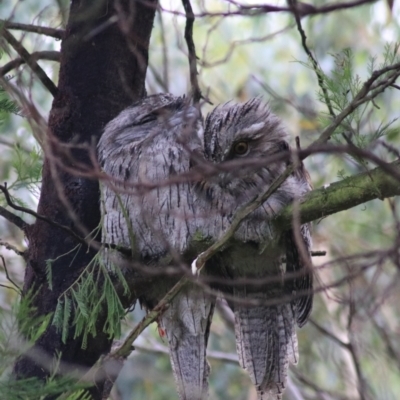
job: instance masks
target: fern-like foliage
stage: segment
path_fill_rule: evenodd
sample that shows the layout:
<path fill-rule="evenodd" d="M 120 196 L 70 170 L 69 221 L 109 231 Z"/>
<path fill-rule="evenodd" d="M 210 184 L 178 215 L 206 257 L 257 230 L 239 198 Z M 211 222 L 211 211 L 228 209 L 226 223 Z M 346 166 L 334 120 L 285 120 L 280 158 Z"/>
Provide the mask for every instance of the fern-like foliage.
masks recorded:
<path fill-rule="evenodd" d="M 16 103 L 9 98 L 7 92 L 6 92 L 4 87 L 0 85 L 0 126 L 8 116 L 10 114 L 19 114 L 20 110 Z M 8 79 L 10 78 L 6 78 L 6 80 Z"/>
<path fill-rule="evenodd" d="M 367 69 L 368 76 L 362 79 L 355 69 L 354 54 L 353 49 L 347 48 L 337 54 L 332 55 L 334 60 L 334 69 L 328 74 L 318 67 L 314 67 L 312 63 L 300 63 L 312 69 L 318 68 L 316 72 L 321 79 L 320 88 L 318 95 L 319 100 L 326 106 L 329 112 L 322 112 L 319 117 L 321 129 L 325 128 L 331 123 L 332 119 L 346 109 L 355 99 L 367 80 L 373 76 L 374 72 L 390 66 L 400 61 L 398 54 L 400 43 L 386 45 L 379 64 L 376 57 L 369 57 Z M 355 108 L 342 122 L 331 135 L 331 141 L 336 144 L 352 145 L 364 150 L 375 151 L 377 141 L 398 131 L 392 127 L 396 119 L 387 122 L 376 124 L 375 121 L 382 121 L 379 117 L 374 119 L 374 114 L 379 111 L 378 101 L 382 94 L 374 99 L 370 99 L 360 106 Z M 352 154 L 351 161 L 363 169 L 367 169 L 368 161 Z M 374 82 L 375 87 L 384 84 L 390 71 L 380 75 Z M 337 176 L 342 177 L 346 176 L 345 170 L 340 170 Z"/>
<path fill-rule="evenodd" d="M 33 149 L 28 153 L 17 146 L 13 149 L 14 153 L 12 164 L 13 168 L 17 175 L 17 179 L 8 188 L 17 190 L 24 187 L 35 193 L 38 189 L 38 185 L 41 181 L 43 158 L 42 152 L 39 148 Z"/>
<path fill-rule="evenodd" d="M 0 125 L 4 122 L 5 118 L 10 114 L 18 114 L 20 111 L 20 109 L 15 102 L 10 99 L 5 89 L 1 84 L 0 86 Z M 2 78 L 6 81 L 12 79 L 12 76 L 6 76 Z M 0 61 L 1 59 L 4 53 L 2 49 L 0 49 Z M 0 28 L 1 30 L 1 25 Z"/>
<path fill-rule="evenodd" d="M 76 378 L 64 376 L 57 376 L 53 374 L 45 381 L 36 378 L 32 378 L 17 380 L 10 378 L 11 370 L 14 360 L 40 338 L 51 322 L 52 314 L 38 316 L 33 305 L 36 295 L 31 291 L 21 298 L 19 304 L 13 306 L 11 310 L 0 309 L 0 398 L 10 400 L 44 400 L 50 396 L 56 397 L 68 391 L 68 396 L 63 398 L 64 400 L 91 399 L 86 389 L 89 384 L 81 383 L 76 383 Z M 54 365 L 58 365 L 60 359 L 54 359 Z"/>
<path fill-rule="evenodd" d="M 85 269 L 80 276 L 69 289 L 62 294 L 59 298 L 52 322 L 61 333 L 63 342 L 65 343 L 72 329 L 75 338 L 82 337 L 82 347 L 86 347 L 89 334 L 93 337 L 97 335 L 98 323 L 99 319 L 104 319 L 103 332 L 107 333 L 110 337 L 117 337 L 121 335 L 121 320 L 125 315 L 125 310 L 122 304 L 115 287 L 116 283 L 121 284 L 124 289 L 124 294 L 128 294 L 129 290 L 127 283 L 122 273 L 119 268 L 106 266 L 103 261 L 102 252 L 99 252 Z"/>

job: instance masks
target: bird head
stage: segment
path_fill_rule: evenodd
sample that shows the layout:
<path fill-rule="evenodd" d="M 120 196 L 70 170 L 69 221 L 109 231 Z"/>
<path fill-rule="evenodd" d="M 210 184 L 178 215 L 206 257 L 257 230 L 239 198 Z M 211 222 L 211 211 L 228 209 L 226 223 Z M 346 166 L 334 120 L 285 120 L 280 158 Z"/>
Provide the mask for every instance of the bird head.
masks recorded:
<path fill-rule="evenodd" d="M 244 103 L 237 104 L 229 102 L 215 108 L 206 118 L 205 125 L 204 141 L 206 158 L 214 163 L 221 164 L 221 172 L 217 175 L 217 180 L 220 186 L 238 195 L 245 190 L 250 195 L 268 185 L 282 172 L 285 165 L 283 161 L 268 163 L 268 157 L 282 151 L 288 151 L 289 147 L 286 141 L 287 135 L 279 119 L 271 111 L 268 105 L 259 98 L 254 98 Z M 230 161 L 231 168 L 224 168 L 223 163 Z"/>

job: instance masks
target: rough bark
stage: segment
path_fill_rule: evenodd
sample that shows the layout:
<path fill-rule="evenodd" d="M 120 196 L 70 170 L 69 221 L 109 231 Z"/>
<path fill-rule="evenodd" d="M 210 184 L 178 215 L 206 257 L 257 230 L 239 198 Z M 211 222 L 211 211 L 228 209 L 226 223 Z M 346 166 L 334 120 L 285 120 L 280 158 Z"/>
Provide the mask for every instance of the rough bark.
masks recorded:
<path fill-rule="evenodd" d="M 60 167 L 54 168 L 52 157 L 62 158 L 59 142 L 72 144 L 97 143 L 105 124 L 131 103 L 145 94 L 144 82 L 147 65 L 149 40 L 153 24 L 156 0 L 144 3 L 125 0 L 110 1 L 72 0 L 70 16 L 62 44 L 58 92 L 53 102 L 49 123 L 48 142 L 42 177 L 42 189 L 37 212 L 74 229 L 81 234 L 74 221 L 78 221 L 91 233 L 100 223 L 98 181 L 79 178 L 66 172 Z M 24 293 L 32 289 L 39 292 L 34 301 L 38 316 L 54 311 L 58 296 L 67 289 L 94 255 L 94 250 L 82 247 L 79 251 L 69 252 L 78 244 L 73 238 L 63 231 L 43 221 L 38 220 L 27 232 L 29 243 L 29 253 L 24 285 Z M 90 367 L 100 355 L 109 351 L 112 338 L 107 337 L 100 328 L 96 337 L 89 340 L 86 348 L 82 350 L 80 338 L 63 343 L 54 326 L 50 326 L 35 345 L 34 357 L 26 353 L 17 362 L 13 371 L 18 378 L 35 376 L 44 379 L 49 373 L 43 366 L 58 351 L 62 352 L 62 361 L 79 366 Z M 91 163 L 88 150 L 76 149 L 71 151 L 73 158 L 63 160 L 70 168 L 80 163 L 89 167 Z M 62 256 L 53 262 L 53 289 L 49 288 L 46 278 L 46 261 Z M 126 18 L 120 18 L 117 23 L 107 23 L 114 14 L 116 6 Z M 71 210 L 60 200 L 59 190 L 61 190 L 76 217 L 72 219 Z M 101 398 L 101 388 L 93 394 L 95 399 Z"/>

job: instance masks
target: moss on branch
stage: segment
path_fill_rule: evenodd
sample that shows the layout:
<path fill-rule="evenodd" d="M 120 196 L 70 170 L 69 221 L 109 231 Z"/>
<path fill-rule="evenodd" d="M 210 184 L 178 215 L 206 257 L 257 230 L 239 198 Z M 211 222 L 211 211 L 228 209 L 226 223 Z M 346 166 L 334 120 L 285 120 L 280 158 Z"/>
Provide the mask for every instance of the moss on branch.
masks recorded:
<path fill-rule="evenodd" d="M 377 168 L 372 170 L 353 176 L 332 184 L 327 187 L 314 190 L 308 193 L 300 202 L 299 207 L 300 219 L 302 223 L 310 222 L 351 208 L 377 198 L 382 200 L 393 196 L 400 195 L 400 182 L 387 173 L 381 168 Z M 285 208 L 277 217 L 274 222 L 275 226 L 282 230 L 291 226 L 293 218 L 293 205 Z M 389 164 L 400 173 L 400 160 Z"/>

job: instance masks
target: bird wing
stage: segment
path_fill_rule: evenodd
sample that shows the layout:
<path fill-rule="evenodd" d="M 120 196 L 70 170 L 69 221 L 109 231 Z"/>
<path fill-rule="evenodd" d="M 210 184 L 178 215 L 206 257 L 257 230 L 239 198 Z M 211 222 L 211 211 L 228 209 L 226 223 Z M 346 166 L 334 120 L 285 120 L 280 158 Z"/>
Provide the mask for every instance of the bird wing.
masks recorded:
<path fill-rule="evenodd" d="M 311 245 L 310 228 L 308 223 L 300 227 L 300 234 L 297 241 L 292 229 L 284 234 L 284 239 L 286 246 L 286 271 L 290 277 L 291 274 L 294 279 L 287 279 L 285 283 L 287 288 L 287 292 L 294 296 L 293 305 L 295 307 L 297 324 L 300 328 L 306 323 L 311 312 L 313 301 L 313 273 L 311 267 L 311 258 L 310 251 Z"/>

